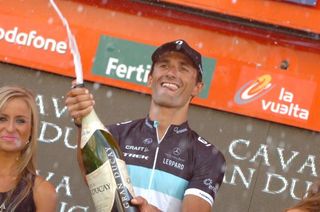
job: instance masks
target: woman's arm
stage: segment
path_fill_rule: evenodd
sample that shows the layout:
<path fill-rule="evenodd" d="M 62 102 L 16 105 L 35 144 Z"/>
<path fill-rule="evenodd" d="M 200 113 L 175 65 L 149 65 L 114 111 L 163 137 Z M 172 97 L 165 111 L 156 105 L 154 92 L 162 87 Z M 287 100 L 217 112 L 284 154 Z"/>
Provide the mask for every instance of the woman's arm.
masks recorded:
<path fill-rule="evenodd" d="M 57 203 L 57 195 L 54 186 L 49 182 L 45 180 L 41 177 L 40 176 L 36 176 L 35 183 L 33 190 L 33 194 L 37 212 L 54 212 L 56 211 Z"/>

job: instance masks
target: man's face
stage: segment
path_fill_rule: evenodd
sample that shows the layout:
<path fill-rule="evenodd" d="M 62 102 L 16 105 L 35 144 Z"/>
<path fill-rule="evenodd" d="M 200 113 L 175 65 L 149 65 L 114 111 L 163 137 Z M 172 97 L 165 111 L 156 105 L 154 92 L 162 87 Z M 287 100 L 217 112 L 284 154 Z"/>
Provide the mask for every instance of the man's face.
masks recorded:
<path fill-rule="evenodd" d="M 203 86 L 203 82 L 197 82 L 197 71 L 192 62 L 187 56 L 182 53 L 173 51 L 169 51 L 161 55 L 158 60 L 154 65 L 153 74 L 149 76 L 148 80 L 148 84 L 152 89 L 152 99 L 155 104 L 166 107 L 182 107 L 189 103 L 192 97 L 198 95 L 201 90 Z"/>

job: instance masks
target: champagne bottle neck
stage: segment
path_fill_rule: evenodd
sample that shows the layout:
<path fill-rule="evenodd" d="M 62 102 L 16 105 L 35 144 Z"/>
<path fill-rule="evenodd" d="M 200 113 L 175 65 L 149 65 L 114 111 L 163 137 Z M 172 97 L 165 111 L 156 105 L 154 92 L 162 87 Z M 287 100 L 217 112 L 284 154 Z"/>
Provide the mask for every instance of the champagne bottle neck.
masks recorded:
<path fill-rule="evenodd" d="M 103 124 L 98 117 L 94 109 L 89 113 L 89 114 L 84 117 L 83 116 L 82 123 L 83 128 L 89 129 L 93 129 L 95 130 L 99 129 L 103 129 L 105 128 Z"/>
<path fill-rule="evenodd" d="M 109 132 L 102 123 L 93 109 L 87 116 L 83 117 L 82 121 L 81 140 L 81 146 L 80 146 L 82 149 L 96 130 L 101 130 L 105 131 L 109 133 Z"/>

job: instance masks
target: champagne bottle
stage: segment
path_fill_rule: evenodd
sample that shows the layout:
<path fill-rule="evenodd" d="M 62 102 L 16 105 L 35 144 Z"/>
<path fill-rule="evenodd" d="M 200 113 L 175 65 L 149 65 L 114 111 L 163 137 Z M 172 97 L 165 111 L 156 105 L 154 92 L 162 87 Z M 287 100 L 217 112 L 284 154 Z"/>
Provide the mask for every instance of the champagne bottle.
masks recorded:
<path fill-rule="evenodd" d="M 93 109 L 89 114 L 82 119 L 81 144 L 81 151 L 84 168 L 86 173 L 86 177 L 93 201 L 97 211 L 102 212 L 116 211 L 125 212 L 139 212 L 136 206 L 131 205 L 130 201 L 134 195 L 133 190 L 127 170 L 123 155 L 117 143 L 109 131 L 106 129 L 97 116 Z"/>

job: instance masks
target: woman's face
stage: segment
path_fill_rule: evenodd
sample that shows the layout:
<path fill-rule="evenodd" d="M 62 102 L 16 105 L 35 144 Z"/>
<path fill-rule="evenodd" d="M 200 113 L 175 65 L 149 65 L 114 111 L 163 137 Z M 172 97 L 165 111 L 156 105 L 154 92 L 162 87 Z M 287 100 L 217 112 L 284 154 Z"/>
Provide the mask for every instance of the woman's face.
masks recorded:
<path fill-rule="evenodd" d="M 31 133 L 32 125 L 31 127 L 32 120 L 31 109 L 23 98 L 15 98 L 8 101 L 0 111 L 0 151 L 11 152 L 17 152 L 22 150 L 29 141 Z"/>

